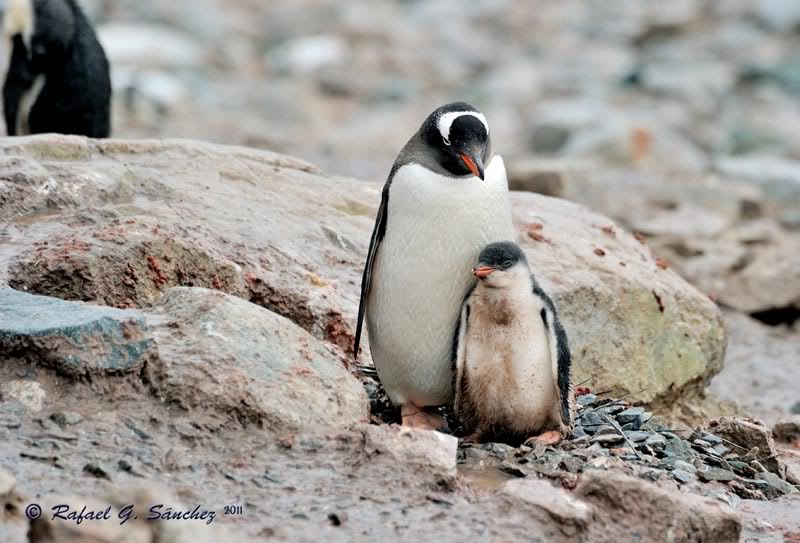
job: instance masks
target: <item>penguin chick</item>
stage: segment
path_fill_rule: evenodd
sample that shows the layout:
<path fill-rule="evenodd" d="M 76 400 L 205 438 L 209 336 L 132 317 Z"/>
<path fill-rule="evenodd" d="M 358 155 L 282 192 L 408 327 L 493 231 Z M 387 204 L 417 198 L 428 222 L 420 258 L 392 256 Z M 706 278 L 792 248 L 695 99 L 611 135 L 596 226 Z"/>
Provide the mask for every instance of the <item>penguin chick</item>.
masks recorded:
<path fill-rule="evenodd" d="M 354 348 L 357 357 L 365 315 L 372 357 L 381 381 L 394 405 L 399 406 L 404 425 L 437 430 L 445 424 L 443 418 L 425 409 L 452 403 L 452 367 L 450 358 L 453 328 L 465 296 L 476 280 L 468 273 L 485 244 L 515 238 L 505 167 L 502 158 L 493 152 L 488 123 L 484 115 L 472 105 L 457 102 L 440 107 L 429 115 L 399 154 L 384 186 L 364 269 Z"/>
<path fill-rule="evenodd" d="M 81 135 L 98 138 L 109 137 L 111 129 L 110 113 L 112 92 L 107 58 L 87 18 L 75 0 L 10 0 L 4 20 L 4 30 L 11 43 L 11 57 L 3 88 L 4 112 L 8 136 L 23 135 L 49 132 Z"/>
<path fill-rule="evenodd" d="M 572 430 L 574 409 L 571 380 L 571 358 L 566 334 L 558 319 L 553 302 L 537 283 L 529 269 L 527 260 L 518 246 L 511 242 L 489 244 L 480 254 L 478 266 L 472 272 L 479 280 L 475 288 L 465 299 L 456 329 L 453 348 L 455 412 L 466 431 L 476 433 L 479 439 L 503 440 L 514 443 L 522 442 L 529 436 L 541 434 L 541 440 L 553 444 Z"/>

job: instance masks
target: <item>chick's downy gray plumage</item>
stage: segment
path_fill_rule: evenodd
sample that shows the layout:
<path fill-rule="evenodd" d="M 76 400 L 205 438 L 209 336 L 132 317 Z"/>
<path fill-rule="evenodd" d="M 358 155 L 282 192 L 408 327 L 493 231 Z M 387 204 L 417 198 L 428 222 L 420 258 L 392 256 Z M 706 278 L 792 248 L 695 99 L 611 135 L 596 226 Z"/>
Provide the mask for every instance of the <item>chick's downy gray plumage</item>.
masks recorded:
<path fill-rule="evenodd" d="M 545 432 L 557 432 L 561 438 L 569 433 L 573 425 L 573 395 L 571 379 L 571 359 L 566 332 L 560 322 L 553 302 L 536 281 L 520 248 L 512 243 L 496 243 L 488 246 L 483 250 L 473 271 L 480 281 L 465 299 L 456 329 L 452 352 L 454 368 L 454 390 L 456 415 L 467 431 L 476 433 L 482 439 L 497 439 L 514 442 Z"/>

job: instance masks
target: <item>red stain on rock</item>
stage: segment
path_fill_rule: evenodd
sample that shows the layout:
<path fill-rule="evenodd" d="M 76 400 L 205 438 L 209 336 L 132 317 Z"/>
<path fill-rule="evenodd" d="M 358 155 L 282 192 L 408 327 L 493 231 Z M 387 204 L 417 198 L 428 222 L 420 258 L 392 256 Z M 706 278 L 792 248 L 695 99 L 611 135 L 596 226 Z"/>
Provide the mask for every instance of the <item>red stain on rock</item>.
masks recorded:
<path fill-rule="evenodd" d="M 538 242 L 551 243 L 549 239 L 542 235 L 541 232 L 544 226 L 542 223 L 532 223 L 528 225 L 528 230 L 527 235 L 533 240 Z"/>
<path fill-rule="evenodd" d="M 152 273 L 153 277 L 153 281 L 156 286 L 160 287 L 167 283 L 167 277 L 160 268 L 158 260 L 154 257 L 148 254 L 147 259 L 148 263 L 148 267 Z"/>
<path fill-rule="evenodd" d="M 330 312 L 325 325 L 325 336 L 328 341 L 336 345 L 346 352 L 351 354 L 355 338 L 348 326 L 344 323 L 341 313 L 335 312 Z"/>
<path fill-rule="evenodd" d="M 656 266 L 661 269 L 668 269 L 670 266 L 669 262 L 665 259 L 664 259 L 660 257 L 656 258 Z"/>

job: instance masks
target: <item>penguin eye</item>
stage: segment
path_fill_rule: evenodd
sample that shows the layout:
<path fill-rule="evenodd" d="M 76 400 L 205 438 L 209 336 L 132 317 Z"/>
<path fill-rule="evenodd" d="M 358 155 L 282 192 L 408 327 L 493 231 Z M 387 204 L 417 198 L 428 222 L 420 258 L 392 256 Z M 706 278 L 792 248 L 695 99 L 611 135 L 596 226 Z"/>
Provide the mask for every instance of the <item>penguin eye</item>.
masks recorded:
<path fill-rule="evenodd" d="M 503 264 L 504 268 L 509 268 L 513 265 L 512 261 L 508 260 L 506 262 L 505 260 Z"/>
<path fill-rule="evenodd" d="M 451 144 L 451 142 L 446 137 L 442 136 L 443 143 L 447 146 L 450 146 Z"/>

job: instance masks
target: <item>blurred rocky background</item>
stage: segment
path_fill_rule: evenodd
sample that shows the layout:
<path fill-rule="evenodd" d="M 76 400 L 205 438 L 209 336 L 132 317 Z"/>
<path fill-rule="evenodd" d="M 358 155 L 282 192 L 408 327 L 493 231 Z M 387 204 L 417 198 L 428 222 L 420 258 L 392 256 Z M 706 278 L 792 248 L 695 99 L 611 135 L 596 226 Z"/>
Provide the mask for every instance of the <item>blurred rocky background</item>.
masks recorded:
<path fill-rule="evenodd" d="M 800 393 L 785 378 L 800 370 L 800 335 L 795 324 L 800 313 L 800 4 L 795 0 L 568 1 L 515 2 L 510 0 L 476 0 L 456 5 L 451 1 L 211 0 L 161 2 L 154 0 L 83 0 L 112 61 L 115 92 L 115 137 L 182 137 L 275 150 L 307 159 L 328 171 L 382 183 L 399 148 L 436 104 L 454 100 L 472 101 L 490 117 L 496 149 L 507 159 L 513 188 L 564 197 L 587 205 L 644 236 L 660 258 L 725 309 L 730 341 L 726 369 L 712 387 L 720 398 L 740 401 L 770 421 L 799 409 Z"/>
<path fill-rule="evenodd" d="M 119 505 L 159 500 L 190 508 L 217 495 L 245 507 L 246 516 L 221 523 L 241 540 L 352 541 L 387 533 L 430 540 L 431 527 L 453 541 L 476 535 L 509 539 L 623 541 L 647 533 L 662 542 L 681 518 L 679 541 L 797 541 L 800 439 L 800 3 L 795 0 L 644 1 L 362 0 L 82 0 L 113 63 L 114 141 L 48 136 L 4 140 L 0 146 L 0 457 L 13 473 L 0 471 L 0 541 L 43 543 L 87 540 L 87 533 L 41 520 L 27 523 L 21 514 L 30 500 L 74 490 Z M 384 407 L 376 383 L 357 373 L 349 355 L 360 273 L 380 188 L 400 147 L 435 106 L 453 100 L 469 100 L 488 114 L 496 150 L 506 158 L 520 243 L 561 307 L 579 369 L 575 380 L 594 389 L 580 404 L 583 434 L 557 449 L 460 444 L 453 437 L 368 424 Z M 95 535 L 98 541 L 201 541 L 197 527 L 142 523 L 125 532 Z M 707 423 L 721 414 L 751 415 L 767 425 L 742 420 Z M 160 140 L 183 138 L 256 148 L 264 151 Z M 132 497 L 119 489 L 135 483 L 148 487 Z M 528 193 L 558 196 L 594 210 Z M 661 417 L 677 414 L 695 428 Z"/>

